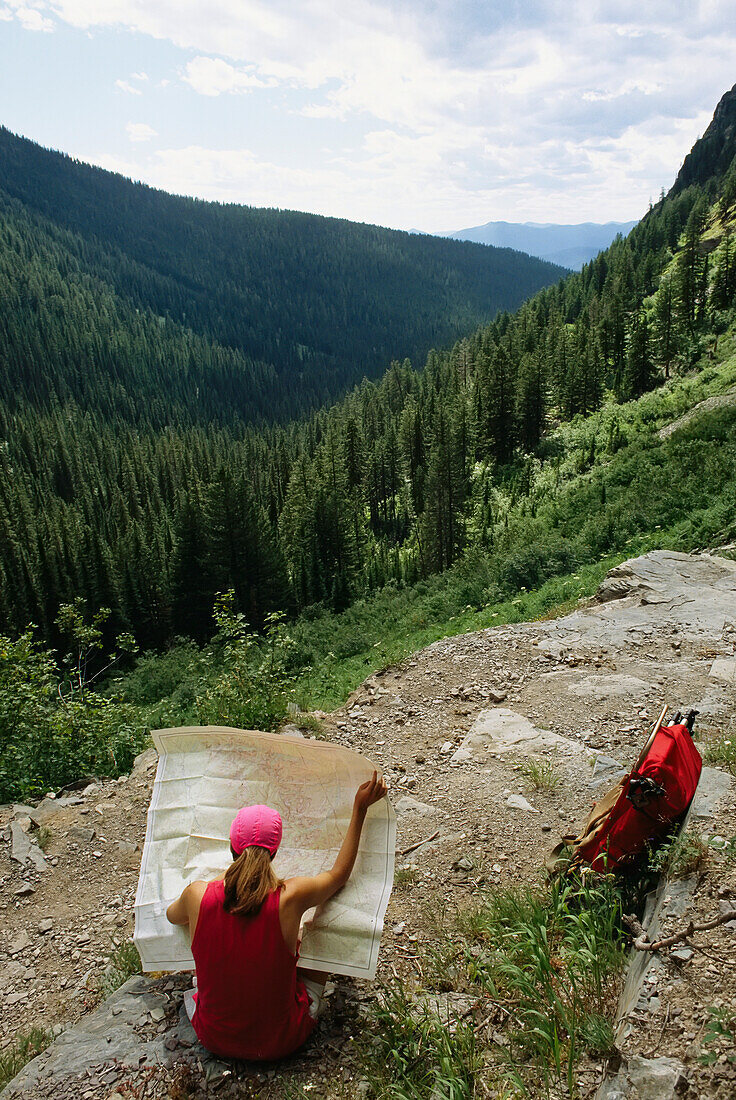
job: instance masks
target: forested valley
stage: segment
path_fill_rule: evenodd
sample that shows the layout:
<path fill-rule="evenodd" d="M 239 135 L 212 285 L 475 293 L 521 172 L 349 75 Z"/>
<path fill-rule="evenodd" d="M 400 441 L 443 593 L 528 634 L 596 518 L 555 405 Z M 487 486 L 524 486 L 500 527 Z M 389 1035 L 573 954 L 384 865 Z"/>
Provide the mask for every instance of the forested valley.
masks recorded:
<path fill-rule="evenodd" d="M 305 214 L 202 201 L 173 196 L 43 148 L 0 127 L 0 196 L 5 336 L 1 351 L 8 364 L 1 400 L 25 398 L 36 406 L 67 402 L 145 427 L 160 428 L 170 423 L 262 424 L 293 419 L 335 400 L 364 377 L 379 378 L 393 356 L 421 362 L 432 347 L 446 345 L 504 309 L 514 309 L 537 290 L 565 275 L 564 269 L 509 249 L 491 248 Z"/>
<path fill-rule="evenodd" d="M 120 635 L 133 635 L 140 650 L 168 651 L 171 659 L 140 659 L 121 704 L 100 696 L 88 768 L 104 766 L 99 733 L 115 705 L 118 725 L 140 729 L 140 711 L 188 676 L 195 679 L 163 717 L 269 725 L 285 712 L 285 683 L 300 682 L 304 704 L 314 701 L 301 673 L 325 660 L 349 660 L 369 646 L 367 624 L 403 604 L 412 615 L 425 595 L 442 603 L 444 616 L 514 600 L 619 553 L 661 528 L 661 540 L 685 549 L 736 535 L 734 415 L 723 410 L 700 435 L 662 444 L 650 428 L 731 379 L 736 296 L 736 91 L 730 92 L 674 183 L 631 233 L 582 269 L 458 340 L 449 350 L 430 350 L 421 369 L 398 357 L 379 381 L 365 379 L 337 403 L 286 423 L 264 423 L 294 412 L 272 380 L 294 363 L 276 362 L 218 326 L 215 295 L 188 330 L 175 315 L 185 298 L 162 305 L 163 283 L 153 279 L 148 307 L 133 305 L 147 284 L 136 266 L 124 297 L 108 266 L 114 253 L 100 249 L 93 213 L 82 237 L 80 210 L 51 227 L 40 198 L 31 213 L 12 191 L 4 200 L 0 275 L 4 369 L 0 413 L 0 616 L 7 686 L 24 666 L 50 691 L 55 678 L 44 643 L 63 651 L 72 636 L 69 683 L 78 682 Z M 6 791 L 24 792 L 7 779 L 28 756 L 29 735 L 20 734 L 4 764 Z M 62 753 L 45 781 L 61 782 L 71 770 Z M 250 697 L 251 711 L 233 701 Z M 177 295 L 185 276 L 176 268 Z"/>

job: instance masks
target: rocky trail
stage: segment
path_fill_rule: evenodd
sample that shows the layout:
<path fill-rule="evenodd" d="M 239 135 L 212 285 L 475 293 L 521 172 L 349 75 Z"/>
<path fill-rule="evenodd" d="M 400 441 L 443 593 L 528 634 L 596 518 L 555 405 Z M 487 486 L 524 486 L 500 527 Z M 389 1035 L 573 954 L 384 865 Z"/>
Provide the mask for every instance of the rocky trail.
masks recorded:
<path fill-rule="evenodd" d="M 594 600 L 562 619 L 507 626 L 443 640 L 366 681 L 339 711 L 323 716 L 324 736 L 366 754 L 384 769 L 399 820 L 397 879 L 387 916 L 378 977 L 422 991 L 428 947 L 453 929 L 455 915 L 489 887 L 540 881 L 545 851 L 559 834 L 575 831 L 595 799 L 632 763 L 662 703 L 701 711 L 696 732 L 736 730 L 736 563 L 720 558 L 658 551 L 623 564 L 609 574 Z M 0 1051 L 35 1026 L 53 1030 L 60 1037 L 5 1090 L 2 1097 L 79 1097 L 100 1100 L 169 1096 L 353 1097 L 364 1093 L 353 1045 L 376 987 L 341 979 L 331 991 L 321 1026 L 302 1053 L 277 1067 L 225 1064 L 205 1054 L 180 1009 L 187 976 L 135 977 L 105 1001 L 111 965 L 132 933 L 132 909 L 156 758 L 149 749 L 129 777 L 89 785 L 31 807 L 0 807 L 0 975 Z M 736 1094 L 736 1067 L 723 1055 L 707 1068 L 698 1062 L 711 1007 L 736 1009 L 735 930 L 723 925 L 700 939 L 705 950 L 660 960 L 631 1004 L 620 1031 L 621 1070 L 599 1095 L 663 1098 L 676 1095 L 724 1100 Z M 710 857 L 662 917 L 665 928 L 736 903 L 736 861 Z M 736 789 L 724 773 L 711 773 L 712 798 L 697 821 L 702 832 L 727 838 L 736 835 Z M 534 790 L 522 767 L 529 760 L 550 761 L 560 781 L 554 790 Z M 582 1095 L 594 1096 L 604 1076 L 604 1065 L 592 1062 L 580 1071 Z M 446 1011 L 466 1011 L 461 990 L 444 993 Z M 639 1064 L 661 1056 L 653 1071 Z"/>

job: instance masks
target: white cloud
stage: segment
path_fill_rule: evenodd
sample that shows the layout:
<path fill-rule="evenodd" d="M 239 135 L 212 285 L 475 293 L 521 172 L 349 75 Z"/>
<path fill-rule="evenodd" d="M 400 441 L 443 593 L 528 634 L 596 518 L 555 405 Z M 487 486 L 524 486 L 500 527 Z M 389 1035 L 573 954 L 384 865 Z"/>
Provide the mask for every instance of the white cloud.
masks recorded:
<path fill-rule="evenodd" d="M 649 198 L 671 183 L 678 166 L 733 78 L 736 37 L 732 0 L 701 0 L 693 5 L 662 0 L 570 0 L 564 7 L 552 0 L 506 5 L 440 0 L 310 0 L 145 0 L 51 0 L 56 16 L 79 28 L 118 27 L 168 41 L 195 54 L 184 65 L 179 78 L 205 97 L 264 89 L 259 104 L 264 135 L 278 132 L 287 91 L 289 106 L 321 135 L 312 162 L 297 169 L 276 163 L 278 155 L 258 153 L 255 135 L 250 150 L 171 149 L 130 168 L 158 185 L 210 197 L 318 210 L 397 225 L 438 229 L 501 218 L 548 221 L 624 219 L 641 215 Z M 123 80 L 122 91 L 141 91 Z"/>
<path fill-rule="evenodd" d="M 143 82 L 149 81 L 148 75 L 144 72 L 135 72 L 131 74 L 131 79 L 137 80 Z"/>
<path fill-rule="evenodd" d="M 613 89 L 583 92 L 582 99 L 588 102 L 608 102 L 624 96 L 640 93 L 645 96 L 652 95 L 662 91 L 662 83 L 644 81 L 626 80 Z"/>
<path fill-rule="evenodd" d="M 115 86 L 122 91 L 128 94 L 137 95 L 142 95 L 142 91 L 127 81 L 118 78 L 115 82 Z"/>
<path fill-rule="evenodd" d="M 150 141 L 154 137 L 158 136 L 157 131 L 149 125 L 145 123 L 140 123 L 128 122 L 126 125 L 126 131 L 131 142 L 138 143 Z"/>
<path fill-rule="evenodd" d="M 54 22 L 42 13 L 45 5 L 41 4 L 26 3 L 21 0 L 8 0 L 8 5 L 0 16 L 5 22 L 14 15 L 24 29 L 36 32 L 44 32 L 48 33 L 54 30 Z"/>
<path fill-rule="evenodd" d="M 200 94 L 213 97 L 225 93 L 240 92 L 273 85 L 275 80 L 265 81 L 258 77 L 252 70 L 238 69 L 221 59 L 199 56 L 186 63 L 183 80 Z"/>

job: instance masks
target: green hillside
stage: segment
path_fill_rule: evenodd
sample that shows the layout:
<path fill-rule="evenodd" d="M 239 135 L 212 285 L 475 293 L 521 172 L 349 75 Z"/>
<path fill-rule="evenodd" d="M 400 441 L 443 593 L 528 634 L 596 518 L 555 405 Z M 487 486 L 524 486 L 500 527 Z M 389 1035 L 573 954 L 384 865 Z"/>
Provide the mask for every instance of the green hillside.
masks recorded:
<path fill-rule="evenodd" d="M 714 349 L 709 349 L 693 370 L 630 402 L 609 402 L 596 412 L 559 426 L 547 435 L 545 456 L 532 459 L 523 471 L 524 486 L 514 477 L 496 486 L 491 501 L 497 517 L 494 546 L 474 545 L 448 569 L 407 585 L 393 580 L 340 611 L 314 605 L 289 622 L 271 618 L 262 637 L 254 635 L 230 598 L 218 601 L 214 637 L 204 647 L 179 638 L 166 652 L 127 657 L 104 692 L 74 687 L 103 663 L 105 622 L 94 624 L 81 607 L 66 607 L 60 620 L 62 664 L 29 632 L 0 639 L 0 801 L 24 798 L 90 773 L 123 772 L 146 741 L 147 728 L 199 722 L 261 728 L 277 726 L 295 706 L 303 711 L 338 706 L 372 671 L 394 663 L 440 637 L 562 613 L 593 592 L 607 570 L 621 560 L 656 547 L 686 551 L 711 547 L 733 547 L 736 540 L 736 323 L 733 319 Z M 307 714 L 295 719 L 316 732 L 320 725 Z"/>
<path fill-rule="evenodd" d="M 69 267 L 56 271 L 56 299 L 37 290 L 49 276 L 43 237 L 4 235 L 21 262 L 25 283 L 6 316 L 5 333 L 22 317 L 30 352 L 16 368 L 25 386 L 6 387 L 0 413 L 0 724 L 5 739 L 0 774 L 8 798 L 83 770 L 121 769 L 142 739 L 146 721 L 200 721 L 265 727 L 280 721 L 288 700 L 306 706 L 337 701 L 369 671 L 444 633 L 546 612 L 590 589 L 608 564 L 653 545 L 691 549 L 736 539 L 736 249 L 735 97 L 726 97 L 705 139 L 730 144 L 729 169 L 662 198 L 631 233 L 582 270 L 443 352 L 431 352 L 423 371 L 395 361 L 380 383 L 365 382 L 337 405 L 287 426 L 264 429 L 186 417 L 186 381 L 207 338 L 178 363 L 182 385 L 164 383 L 166 364 L 183 330 L 161 321 L 160 370 L 137 395 L 132 379 L 144 355 L 134 315 L 118 315 L 110 289 Z M 61 377 L 50 401 L 33 351 L 47 313 L 63 325 L 67 372 L 84 376 L 90 361 L 107 355 L 113 373 L 104 398 L 85 410 Z M 124 705 L 83 687 L 120 631 L 134 634 L 141 648 L 169 652 L 142 658 L 125 683 Z M 76 284 L 88 308 L 76 318 L 63 295 Z M 61 696 L 51 644 L 66 653 Z M 214 359 L 226 381 L 228 359 Z M 691 409 L 693 417 L 662 433 Z"/>
<path fill-rule="evenodd" d="M 83 408 L 119 416 L 140 423 L 285 420 L 333 400 L 365 376 L 378 377 L 394 356 L 421 361 L 431 347 L 444 345 L 564 275 L 563 269 L 507 249 L 491 249 L 306 214 L 211 203 L 169 195 L 46 149 L 0 128 L 0 262 L 2 269 L 0 353 L 9 363 L 4 392 L 18 390 L 37 405 L 70 398 Z"/>
<path fill-rule="evenodd" d="M 535 585 L 577 563 L 559 515 L 543 511 L 563 474 L 555 426 L 605 409 L 612 455 L 626 443 L 620 404 L 698 370 L 704 356 L 714 358 L 733 319 L 736 267 L 732 235 L 736 173 L 730 170 L 661 199 L 632 232 L 574 275 L 457 343 L 449 352 L 431 352 L 423 371 L 396 361 L 380 383 L 365 382 L 337 405 L 286 427 L 257 431 L 235 416 L 223 424 L 211 410 L 237 388 L 235 355 L 162 320 L 153 346 L 137 315 L 118 313 L 116 296 L 92 277 L 60 264 L 53 277 L 54 294 L 47 293 L 51 263 L 42 238 L 5 231 L 26 282 L 14 291 L 12 265 L 6 266 L 7 332 L 22 324 L 26 337 L 15 342 L 0 409 L 0 629 L 18 633 L 31 621 L 54 643 L 59 605 L 81 596 L 91 608 L 111 608 L 110 630 L 131 629 L 143 646 L 163 646 L 181 634 L 203 643 L 215 628 L 211 612 L 216 594 L 233 588 L 236 609 L 258 630 L 270 612 L 326 608 L 338 611 L 388 584 L 404 587 L 440 573 L 468 555 L 505 553 L 510 511 L 523 502 L 528 553 L 538 564 L 518 573 L 518 584 Z M 704 139 L 733 146 L 734 97 L 726 97 Z M 606 497 L 607 517 L 594 541 L 596 554 L 616 550 L 618 522 Z M 110 367 L 90 409 L 76 395 L 101 358 Z M 49 341 L 66 366 L 57 376 L 39 369 L 34 341 Z M 270 400 L 266 367 L 251 365 L 251 381 L 266 403 Z M 594 465 L 601 443 L 593 438 L 574 460 L 583 467 Z M 86 306 L 78 316 L 65 296 L 73 286 Z M 203 417 L 185 414 L 193 392 L 202 405 Z M 48 381 L 56 388 L 53 402 L 43 395 Z M 549 523 L 559 538 L 540 538 Z"/>

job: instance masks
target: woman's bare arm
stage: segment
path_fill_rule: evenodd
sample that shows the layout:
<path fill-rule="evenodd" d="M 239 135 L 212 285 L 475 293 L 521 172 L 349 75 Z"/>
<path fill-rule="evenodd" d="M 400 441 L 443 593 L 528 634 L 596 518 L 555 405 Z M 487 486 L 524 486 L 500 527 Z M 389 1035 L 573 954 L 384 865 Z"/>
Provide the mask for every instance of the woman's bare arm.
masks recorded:
<path fill-rule="evenodd" d="M 299 921 L 306 910 L 323 903 L 336 893 L 347 881 L 353 869 L 368 808 L 386 795 L 387 789 L 385 783 L 374 770 L 372 778 L 357 789 L 350 824 L 338 855 L 332 868 L 315 876 L 291 878 L 286 882 L 281 899 L 282 928 L 288 943 L 292 938 L 287 932 L 286 923 L 291 933 L 294 923 L 297 933 Z M 293 943 L 297 942 L 294 932 Z"/>
<path fill-rule="evenodd" d="M 205 881 L 195 881 L 186 886 L 178 898 L 167 907 L 166 915 L 169 922 L 176 925 L 190 925 L 190 931 L 193 936 L 200 905 L 207 885 Z"/>

